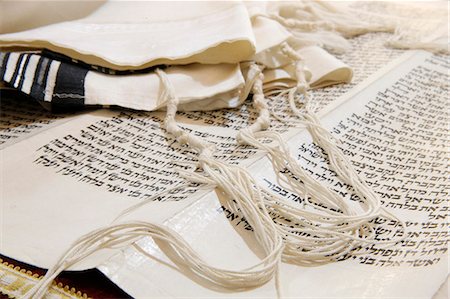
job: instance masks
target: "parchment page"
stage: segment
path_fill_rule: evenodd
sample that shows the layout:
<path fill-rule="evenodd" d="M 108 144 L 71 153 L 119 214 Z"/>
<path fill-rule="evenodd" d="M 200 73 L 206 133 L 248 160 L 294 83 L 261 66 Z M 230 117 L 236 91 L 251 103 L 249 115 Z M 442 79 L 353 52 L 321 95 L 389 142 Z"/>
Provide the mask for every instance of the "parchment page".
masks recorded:
<path fill-rule="evenodd" d="M 448 209 L 448 132 L 449 56 L 432 56 L 428 53 L 418 53 L 409 61 L 405 62 L 323 118 L 327 126 L 342 143 L 342 147 L 358 171 L 379 195 L 385 208 L 406 222 L 406 241 L 389 248 L 373 245 L 356 252 L 340 265 L 348 270 L 347 279 L 353 283 L 351 287 L 344 284 L 349 290 L 335 292 L 339 296 L 349 296 L 362 293 L 377 297 L 417 297 L 430 298 L 448 276 L 448 244 L 449 236 Z M 328 184 L 347 198 L 352 199 L 351 190 L 331 172 L 318 147 L 311 143 L 308 134 L 304 133 L 291 140 L 292 149 L 297 155 L 300 162 L 316 179 Z M 379 219 L 379 239 L 399 234 L 397 223 Z M 277 184 L 273 177 L 263 174 L 260 178 L 268 188 L 285 196 L 289 196 L 285 189 Z M 370 281 L 377 285 L 371 289 Z"/>
<path fill-rule="evenodd" d="M 326 115 L 323 119 L 326 125 L 342 142 L 342 147 L 358 171 L 380 196 L 384 207 L 406 222 L 407 239 L 400 244 L 390 247 L 372 245 L 361 249 L 338 262 L 322 266 L 307 268 L 283 264 L 281 273 L 282 287 L 286 297 L 299 298 L 384 298 L 389 297 L 412 298 L 431 298 L 448 274 L 448 243 L 447 164 L 448 74 L 448 58 L 420 52 L 370 84 L 342 105 Z M 250 265 L 258 259 L 258 247 L 252 238 L 251 229 L 245 219 L 228 208 L 223 194 L 209 194 L 164 223 L 180 232 L 206 259 L 215 265 L 232 269 L 240 269 Z M 129 247 L 103 264 L 100 269 L 133 296 L 139 297 L 200 298 L 225 297 L 275 298 L 275 286 L 269 284 L 249 292 L 228 294 L 214 291 L 210 286 L 193 283 L 192 279 L 153 261 L 141 251 Z M 301 132 L 290 140 L 290 146 L 302 165 L 314 176 L 352 200 L 352 193 L 344 183 L 340 182 L 329 168 L 319 149 L 313 144 L 306 132 Z M 252 165 L 249 170 L 266 188 L 301 204 L 302 200 L 277 184 L 269 162 L 264 159 Z M 378 238 L 400 234 L 399 228 L 393 223 L 379 219 L 377 223 Z M 164 255 L 155 247 L 151 240 L 143 240 L 139 243 L 144 252 L 164 259 Z"/>
<path fill-rule="evenodd" d="M 196 168 L 195 153 L 177 143 L 174 138 L 161 129 L 165 113 L 147 113 L 143 112 L 98 110 L 84 115 L 19 142 L 2 150 L 0 156 L 2 168 L 1 189 L 2 218 L 1 253 L 19 260 L 44 267 L 51 266 L 57 258 L 75 239 L 92 230 L 109 224 L 126 209 L 142 203 L 150 198 L 152 203 L 137 210 L 131 217 L 143 220 L 161 221 L 181 210 L 206 191 L 196 184 L 189 184 L 179 175 L 179 171 L 191 171 Z M 241 154 L 235 151 L 225 152 L 235 145 L 234 131 L 223 128 L 210 132 L 204 127 L 186 124 L 186 128 L 216 144 L 220 151 L 225 153 L 222 160 L 234 163 L 255 153 L 244 149 Z M 183 188 L 162 196 L 156 195 L 182 184 Z M 79 264 L 78 268 L 88 267 Z"/>

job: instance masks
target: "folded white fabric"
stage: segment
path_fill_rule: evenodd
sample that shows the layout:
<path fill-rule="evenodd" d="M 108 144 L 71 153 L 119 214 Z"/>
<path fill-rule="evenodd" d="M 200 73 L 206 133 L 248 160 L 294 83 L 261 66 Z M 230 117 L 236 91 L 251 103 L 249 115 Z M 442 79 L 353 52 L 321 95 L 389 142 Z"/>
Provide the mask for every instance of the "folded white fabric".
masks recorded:
<path fill-rule="evenodd" d="M 305 69 L 309 78 L 310 86 L 312 88 L 318 88 L 341 83 L 348 83 L 351 81 L 353 74 L 352 69 L 334 56 L 321 48 L 316 46 L 307 46 L 297 51 L 300 56 L 304 59 Z M 294 87 L 297 83 L 294 64 L 289 64 L 279 68 L 269 69 L 264 70 L 264 75 L 263 88 L 266 93 L 273 90 L 281 90 Z"/>
<path fill-rule="evenodd" d="M 151 111 L 161 109 L 165 104 L 158 101 L 160 90 L 158 77 L 154 72 L 136 73 L 125 75 L 112 75 L 88 69 L 82 66 L 54 59 L 35 53 L 22 53 L 18 52 L 0 53 L 0 79 L 6 82 L 37 100 L 59 105 L 83 106 L 88 105 L 115 105 L 133 109 Z M 186 109 L 191 110 L 217 109 L 235 107 L 239 102 L 240 90 L 245 83 L 238 64 L 206 65 L 202 64 L 192 64 L 185 67 L 173 66 L 166 69 L 166 73 L 176 87 L 176 91 L 180 98 L 180 104 L 198 100 L 204 100 L 206 104 L 195 106 L 185 105 Z"/>
<path fill-rule="evenodd" d="M 41 56 L 37 53 L 3 53 L 0 60 L 2 70 L 0 79 L 38 100 L 56 104 L 77 106 L 90 105 L 115 105 L 135 109 L 153 111 L 164 107 L 164 103 L 158 102 L 159 88 L 159 80 L 153 70 L 124 74 L 135 69 L 121 69 L 133 60 L 137 50 L 130 49 L 130 54 L 120 53 L 121 49 L 107 47 L 109 43 L 117 43 L 119 38 L 108 31 L 91 44 L 90 48 L 96 58 L 111 54 L 122 57 L 122 65 L 111 65 L 123 71 L 115 71 L 87 63 L 91 62 L 91 55 L 75 55 L 62 60 L 57 58 Z M 237 64 L 201 64 L 197 63 L 180 67 L 172 66 L 165 70 L 180 100 L 179 110 L 209 110 L 235 107 L 243 102 L 250 90 L 241 90 L 245 83 Z M 250 18 L 252 33 L 248 34 L 248 40 L 254 40 L 255 54 L 243 60 L 254 61 L 265 66 L 264 91 L 293 87 L 296 83 L 295 65 L 291 59 L 281 52 L 280 47 L 293 36 L 276 21 L 267 17 L 266 4 L 262 2 L 245 2 L 248 12 L 247 21 L 242 21 L 237 17 L 227 21 L 237 23 L 231 27 L 246 26 Z M 80 20 L 53 25 L 19 33 L 0 36 L 0 44 L 25 45 L 32 47 L 38 45 L 25 38 L 34 32 L 39 36 L 47 36 L 47 40 L 59 44 L 68 43 L 67 39 L 63 33 L 65 29 L 88 24 L 127 21 L 126 26 L 142 26 L 139 22 L 143 19 L 147 20 L 146 13 L 142 11 L 136 21 L 128 18 L 129 9 L 134 11 L 137 7 L 113 3 L 107 3 L 93 14 Z M 321 86 L 347 82 L 351 79 L 351 70 L 335 58 L 319 47 L 307 47 L 298 51 L 306 64 L 306 70 L 312 86 Z M 151 10 L 149 4 L 138 7 L 152 12 L 145 28 L 161 27 L 163 23 L 169 23 L 168 28 L 175 28 L 173 24 L 160 16 L 166 14 L 169 7 L 175 10 L 179 4 L 163 5 L 157 4 Z M 201 11 L 195 11 L 202 23 L 205 18 L 204 14 L 219 6 L 201 5 Z M 186 55 L 192 54 L 192 47 L 183 41 L 180 45 Z M 157 40 L 153 42 L 160 49 L 165 48 L 171 50 L 164 40 Z M 223 51 L 219 60 L 224 61 L 229 60 L 229 52 Z M 232 9 L 234 16 L 242 7 L 237 4 L 227 8 Z M 186 20 L 180 15 L 171 16 L 177 23 Z M 124 38 L 123 43 L 134 43 L 134 36 Z M 70 54 L 63 48 L 58 48 L 58 54 Z M 72 40 L 79 49 L 85 44 Z M 243 73 L 247 75 L 246 64 L 241 64 Z M 225 41 L 230 38 L 226 34 L 220 38 Z M 82 65 L 79 61 L 72 62 L 73 58 L 81 58 Z M 193 12 L 189 10 L 187 14 L 192 19 Z M 118 29 L 126 25 L 109 26 Z M 112 19 L 109 14 L 117 16 L 117 20 Z M 50 39 L 49 31 L 56 33 Z M 12 37 L 19 39 L 15 42 L 11 41 Z M 142 67 L 149 65 L 145 63 L 137 66 Z M 143 41 L 148 38 L 142 35 Z M 146 32 L 136 32 L 141 35 Z"/>
<path fill-rule="evenodd" d="M 0 35 L 0 46 L 21 46 L 29 48 L 45 48 L 91 64 L 119 70 L 141 69 L 156 65 L 167 64 L 185 64 L 197 62 L 206 64 L 235 63 L 251 58 L 255 50 L 255 43 L 250 22 L 246 8 L 241 2 L 235 1 L 184 2 L 160 1 L 156 2 L 140 1 L 130 4 L 126 2 L 116 1 L 108 1 L 87 17 L 78 20 L 54 24 L 21 32 Z"/>
<path fill-rule="evenodd" d="M 165 107 L 165 103 L 159 102 L 160 84 L 158 76 L 152 71 L 138 73 L 115 75 L 91 70 L 83 66 L 55 59 L 38 53 L 22 52 L 12 52 L 8 53 L 0 52 L 0 80 L 40 101 L 51 103 L 55 105 L 64 105 L 74 107 L 82 107 L 86 105 L 96 105 L 119 106 L 139 110 L 154 111 Z M 187 66 L 176 66 L 168 67 L 165 71 L 173 84 L 180 101 L 179 110 L 184 111 L 214 110 L 224 108 L 234 108 L 241 104 L 247 95 L 243 89 L 245 82 L 242 72 L 246 74 L 248 65 L 226 64 L 211 65 L 197 64 L 192 64 Z M 298 51 L 304 57 L 312 87 L 320 87 L 350 81 L 352 73 L 351 69 L 340 61 L 320 48 L 316 47 L 307 47 Z M 264 91 L 287 89 L 296 85 L 295 65 L 289 64 L 283 67 L 264 70 Z"/>

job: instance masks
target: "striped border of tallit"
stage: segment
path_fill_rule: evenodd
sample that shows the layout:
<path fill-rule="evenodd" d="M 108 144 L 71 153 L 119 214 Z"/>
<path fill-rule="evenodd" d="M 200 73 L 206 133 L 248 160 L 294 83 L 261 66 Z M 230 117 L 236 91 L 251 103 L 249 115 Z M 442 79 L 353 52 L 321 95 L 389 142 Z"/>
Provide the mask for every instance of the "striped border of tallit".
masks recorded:
<path fill-rule="evenodd" d="M 33 53 L 13 52 L 0 52 L 0 79 L 26 94 L 39 101 L 49 102 L 53 104 L 57 104 L 73 106 L 84 106 L 85 93 L 84 84 L 86 76 L 89 70 L 75 65 L 60 62 L 38 54 Z"/>

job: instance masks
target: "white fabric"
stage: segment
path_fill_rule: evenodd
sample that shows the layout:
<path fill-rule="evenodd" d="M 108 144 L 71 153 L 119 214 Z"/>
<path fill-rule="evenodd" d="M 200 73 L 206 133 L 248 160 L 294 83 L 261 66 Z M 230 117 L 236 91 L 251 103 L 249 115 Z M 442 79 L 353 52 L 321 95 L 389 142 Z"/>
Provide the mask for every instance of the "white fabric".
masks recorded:
<path fill-rule="evenodd" d="M 228 108 L 234 107 L 238 97 L 240 88 L 245 84 L 239 66 L 235 64 L 205 65 L 196 64 L 182 67 L 169 67 L 166 72 L 174 87 L 181 104 L 192 102 L 197 100 L 208 101 L 191 108 L 191 104 L 185 106 L 184 110 L 198 110 Z M 116 105 L 133 109 L 150 111 L 160 109 L 164 107 L 165 103 L 158 102 L 160 90 L 160 81 L 157 75 L 153 72 L 146 74 L 125 75 L 119 76 L 115 75 L 111 75 L 95 72 L 89 72 L 85 80 L 85 104 Z"/>
<path fill-rule="evenodd" d="M 303 58 L 308 75 L 310 76 L 309 81 L 312 88 L 322 87 L 342 83 L 348 83 L 352 80 L 353 73 L 350 67 L 326 51 L 319 47 L 315 46 L 311 46 L 300 49 L 296 52 Z M 283 89 L 293 87 L 296 85 L 295 65 L 290 64 L 281 68 L 273 69 L 266 69 L 264 72 L 264 90 L 268 91 L 276 89 Z"/>
<path fill-rule="evenodd" d="M 51 1 L 30 0 L 26 1 L 0 1 L 0 34 L 22 31 L 60 22 L 69 21 L 79 19 L 88 15 L 94 11 L 105 2 L 104 0 L 88 1 L 83 1 L 82 5 L 77 1 Z"/>
<path fill-rule="evenodd" d="M 246 1 L 245 4 L 251 19 L 253 32 L 255 37 L 256 47 L 256 53 L 253 57 L 252 60 L 265 66 L 271 68 L 277 68 L 285 65 L 291 62 L 287 57 L 280 52 L 279 46 L 293 36 L 281 25 L 278 22 L 267 17 L 267 3 L 264 1 Z"/>
<path fill-rule="evenodd" d="M 161 64 L 186 64 L 196 62 L 208 64 L 225 63 L 235 63 L 251 58 L 255 50 L 253 33 L 246 8 L 241 2 L 229 2 L 225 1 L 203 2 L 140 1 L 132 3 L 111 1 L 106 3 L 89 16 L 78 20 L 60 23 L 16 33 L 0 35 L 0 46 L 22 46 L 34 48 L 45 48 L 91 64 L 98 65 L 120 70 L 139 69 Z"/>

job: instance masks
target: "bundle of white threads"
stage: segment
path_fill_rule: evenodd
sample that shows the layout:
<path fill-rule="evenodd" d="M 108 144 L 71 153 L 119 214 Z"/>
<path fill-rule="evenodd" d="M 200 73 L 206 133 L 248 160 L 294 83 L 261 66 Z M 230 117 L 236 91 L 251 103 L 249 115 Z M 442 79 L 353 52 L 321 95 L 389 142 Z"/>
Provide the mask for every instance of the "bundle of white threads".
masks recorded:
<path fill-rule="evenodd" d="M 260 191 L 251 177 L 244 169 L 219 162 L 213 158 L 213 146 L 186 132 L 177 125 L 175 118 L 178 102 L 178 98 L 174 95 L 172 86 L 163 71 L 157 70 L 163 89 L 161 94 L 162 100 L 167 103 L 167 112 L 165 122 L 166 130 L 175 136 L 180 143 L 187 144 L 199 153 L 199 165 L 207 175 L 203 180 L 204 183 L 214 184 L 226 193 L 253 228 L 256 239 L 264 251 L 265 255 L 261 262 L 240 271 L 235 271 L 217 268 L 206 263 L 179 234 L 167 227 L 145 222 L 131 222 L 115 224 L 94 231 L 78 239 L 71 247 L 33 288 L 23 298 L 42 298 L 50 285 L 59 273 L 94 253 L 105 248 L 123 248 L 135 242 L 145 236 L 149 236 L 168 245 L 176 255 L 169 256 L 175 265 L 186 268 L 195 275 L 217 287 L 229 290 L 240 291 L 251 289 L 265 284 L 275 276 L 276 282 L 277 295 L 281 298 L 281 290 L 279 282 L 279 267 L 284 246 L 283 241 L 271 219 L 266 208 Z M 202 181 L 202 177 L 194 176 L 195 180 Z"/>
<path fill-rule="evenodd" d="M 363 8 L 356 8 L 344 2 L 304 0 L 298 1 L 276 3 L 274 12 L 263 16 L 277 21 L 292 33 L 294 37 L 291 42 L 296 46 L 318 45 L 336 53 L 341 53 L 348 49 L 350 45 L 346 39 L 359 35 L 372 32 L 388 32 L 394 35 L 384 44 L 389 47 L 408 50 L 420 49 L 436 53 L 449 54 L 450 50 L 448 42 L 448 30 L 446 30 L 448 21 L 445 4 L 436 2 L 425 7 L 414 7 L 411 3 L 381 2 L 375 3 L 365 2 L 358 4 Z M 376 7 L 376 11 L 371 10 Z"/>
<path fill-rule="evenodd" d="M 203 260 L 181 236 L 174 231 L 167 227 L 145 222 L 129 222 L 109 226 L 94 231 L 78 239 L 71 247 L 46 274 L 23 298 L 27 299 L 32 298 L 38 299 L 44 296 L 49 286 L 59 273 L 94 253 L 103 249 L 117 248 L 118 249 L 126 247 L 144 237 L 151 237 L 169 247 L 172 253 L 170 257 L 173 263 L 179 268 L 183 267 L 189 269 L 191 273 L 223 289 L 241 291 L 251 289 L 264 284 L 271 280 L 277 271 L 282 247 L 281 243 L 260 262 L 250 267 L 240 271 L 227 270 L 214 267 Z"/>
<path fill-rule="evenodd" d="M 355 193 L 360 199 L 359 206 L 342 197 L 327 186 L 317 181 L 293 158 L 280 134 L 266 130 L 270 125 L 270 115 L 263 91 L 262 85 L 263 77 L 262 72 L 253 85 L 253 105 L 258 113 L 256 121 L 250 126 L 240 131 L 236 137 L 239 143 L 253 146 L 266 152 L 271 161 L 279 181 L 283 183 L 287 189 L 304 199 L 303 208 L 281 197 L 268 192 L 265 197 L 266 205 L 274 219 L 285 219 L 282 221 L 274 220 L 280 233 L 284 237 L 285 247 L 282 260 L 298 264 L 317 264 L 333 261 L 347 254 L 360 246 L 378 242 L 375 235 L 372 220 L 388 213 L 383 213 L 380 201 L 376 195 L 358 175 L 353 168 L 351 163 L 337 146 L 338 142 L 331 135 L 321 124 L 314 112 L 314 103 L 310 99 L 308 92 L 309 87 L 304 72 L 303 62 L 301 58 L 287 43 L 282 46 L 282 52 L 296 63 L 297 86 L 293 88 L 287 93 L 291 110 L 300 118 L 299 122 L 307 128 L 316 143 L 324 149 L 330 160 L 331 167 L 343 181 L 353 187 Z M 296 94 L 304 97 L 306 102 L 304 113 L 296 107 Z M 404 224 L 389 213 L 389 217 L 394 218 L 404 229 Z M 386 243 L 396 243 L 402 239 L 393 239 Z M 263 143 L 260 139 L 270 139 L 271 143 Z"/>

